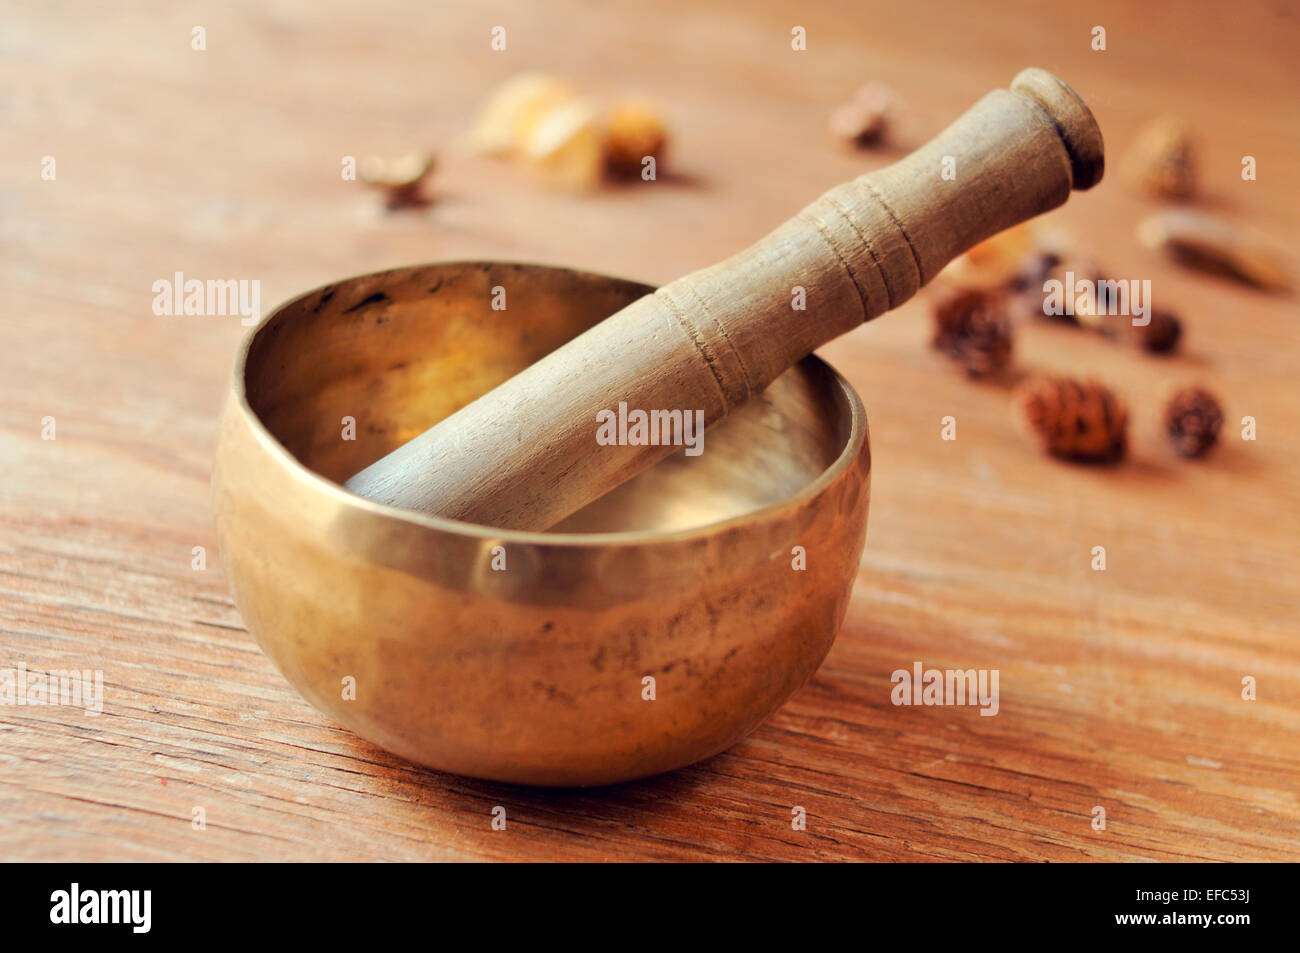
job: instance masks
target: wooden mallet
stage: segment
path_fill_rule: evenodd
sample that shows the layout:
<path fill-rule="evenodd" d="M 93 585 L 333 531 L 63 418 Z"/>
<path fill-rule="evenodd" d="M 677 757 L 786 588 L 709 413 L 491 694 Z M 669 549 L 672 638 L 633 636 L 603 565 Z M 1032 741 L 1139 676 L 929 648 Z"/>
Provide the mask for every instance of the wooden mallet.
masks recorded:
<path fill-rule="evenodd" d="M 832 189 L 753 246 L 713 266 L 682 277 L 631 304 L 347 480 L 344 486 L 365 498 L 450 518 L 509 529 L 544 530 L 681 447 L 663 440 L 659 445 L 604 444 L 597 442 L 598 416 L 622 403 L 639 410 L 701 410 L 708 426 L 719 421 L 815 348 L 908 300 L 951 260 L 987 237 L 1063 204 L 1072 189 L 1089 189 L 1101 179 L 1104 164 L 1102 136 L 1089 109 L 1067 84 L 1042 69 L 1025 69 L 1006 90 L 993 90 L 930 142 L 901 161 Z M 805 310 L 796 307 L 801 287 Z"/>

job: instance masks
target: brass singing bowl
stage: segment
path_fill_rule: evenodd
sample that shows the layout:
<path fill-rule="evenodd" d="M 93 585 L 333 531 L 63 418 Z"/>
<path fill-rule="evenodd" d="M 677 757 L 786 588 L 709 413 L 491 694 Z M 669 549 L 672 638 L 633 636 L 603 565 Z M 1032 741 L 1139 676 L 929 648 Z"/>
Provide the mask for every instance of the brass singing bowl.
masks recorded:
<path fill-rule="evenodd" d="M 706 434 L 701 455 L 670 457 L 546 533 L 501 530 L 401 510 L 353 496 L 338 483 L 651 289 L 648 285 L 559 268 L 501 263 L 456 262 L 405 268 L 346 280 L 302 295 L 278 308 L 250 335 L 237 359 L 221 428 L 213 488 L 221 553 L 242 618 L 267 655 L 307 700 L 339 723 L 392 753 L 439 770 L 506 782 L 571 786 L 613 783 L 675 769 L 725 750 L 777 709 L 819 667 L 843 621 L 864 542 L 871 471 L 866 420 L 860 399 L 844 378 L 811 356 Z M 507 289 L 507 310 L 492 309 L 496 287 Z"/>

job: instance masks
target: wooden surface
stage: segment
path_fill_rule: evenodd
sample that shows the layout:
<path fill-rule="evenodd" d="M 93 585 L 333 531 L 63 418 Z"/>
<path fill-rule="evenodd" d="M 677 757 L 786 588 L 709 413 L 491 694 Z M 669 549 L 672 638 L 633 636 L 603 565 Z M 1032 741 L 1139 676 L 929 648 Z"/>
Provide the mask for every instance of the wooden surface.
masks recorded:
<path fill-rule="evenodd" d="M 860 389 L 871 417 L 875 472 L 867 550 L 846 625 L 819 674 L 775 716 L 731 752 L 667 777 L 587 793 L 522 790 L 417 770 L 334 726 L 294 694 L 244 631 L 217 563 L 207 490 L 219 403 L 241 328 L 237 317 L 155 317 L 151 283 L 172 276 L 261 279 L 263 308 L 339 276 L 417 261 L 476 257 L 542 260 L 662 282 L 740 249 L 830 186 L 908 151 L 1027 64 L 1057 71 L 1095 109 L 1114 160 L 1145 118 L 1172 111 L 1191 119 L 1203 141 L 1207 204 L 1294 248 L 1298 243 L 1297 14 L 1283 3 L 1176 5 L 1167 11 L 1108 2 L 1046 15 L 1033 3 L 843 5 L 760 3 L 698 9 L 696 4 L 401 7 L 393 3 L 134 4 L 112 12 L 54 3 L 9 8 L 0 42 L 5 147 L 0 152 L 0 666 L 103 669 L 106 699 L 98 718 L 68 707 L 0 707 L 0 857 L 31 859 L 1300 859 L 1300 579 L 1296 303 L 1180 271 L 1139 246 L 1132 226 L 1157 204 L 1129 193 L 1114 175 L 1052 216 L 1118 276 L 1152 279 L 1157 300 L 1182 313 L 1188 333 L 1182 354 L 1163 361 L 1061 328 L 1029 326 L 1017 340 L 1019 367 L 1095 374 L 1114 385 L 1132 406 L 1132 457 L 1116 469 L 1081 468 L 1041 458 L 1012 422 L 1005 388 L 966 382 L 931 351 L 921 298 L 822 351 Z M 496 81 L 538 65 L 563 71 L 603 95 L 644 91 L 666 104 L 675 126 L 674 176 L 579 197 L 544 191 L 513 166 L 444 154 L 432 208 L 394 215 L 339 173 L 341 156 L 450 144 Z M 1001 712 L 891 706 L 890 672 L 915 663 L 1000 670 Z M 891 83 L 907 100 L 896 147 L 867 155 L 839 151 L 825 136 L 825 113 L 869 78 Z M 1199 464 L 1175 459 L 1157 430 L 1162 395 L 1179 382 L 1203 382 L 1223 396 L 1229 422 L 1219 451 Z M 489 29 L 507 26 L 508 51 L 489 50 Z M 1244 154 L 1258 158 L 1258 182 L 1239 178 Z M 1107 27 L 1108 51 L 1089 49 L 1092 26 Z M 808 29 L 807 52 L 789 49 L 794 24 Z M 957 417 L 958 440 L 940 440 L 941 417 Z M 1241 416 L 1257 419 L 1258 440 L 1239 439 Z M 190 50 L 192 26 L 207 27 L 207 51 Z M 807 808 L 807 831 L 790 830 L 793 805 Z M 1258 679 L 1258 701 L 1241 700 L 1244 675 Z M 1107 547 L 1108 571 L 1089 569 L 1096 545 Z M 192 547 L 207 547 L 207 571 L 192 570 Z M 490 829 L 493 806 L 507 808 L 507 830 Z M 39 178 L 44 155 L 56 157 L 57 180 Z M 40 439 L 44 416 L 57 419 L 57 440 Z M 1092 829 L 1093 806 L 1106 808 L 1106 831 Z"/>

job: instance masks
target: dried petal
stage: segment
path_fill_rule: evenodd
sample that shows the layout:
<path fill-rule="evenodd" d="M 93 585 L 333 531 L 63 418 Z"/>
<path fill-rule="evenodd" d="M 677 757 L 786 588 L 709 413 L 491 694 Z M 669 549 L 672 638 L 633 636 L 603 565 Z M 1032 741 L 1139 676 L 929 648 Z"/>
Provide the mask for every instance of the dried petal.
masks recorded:
<path fill-rule="evenodd" d="M 507 154 L 521 149 L 543 117 L 557 107 L 578 98 L 577 90 L 568 83 L 548 74 L 538 73 L 525 73 L 512 78 L 498 88 L 488 100 L 467 137 L 467 143 L 471 150 L 491 154 Z"/>
<path fill-rule="evenodd" d="M 829 124 L 832 134 L 852 145 L 863 146 L 875 144 L 883 140 L 888 132 L 889 123 L 895 104 L 895 95 L 889 87 L 879 83 L 869 83 L 858 90 L 853 99 L 834 110 L 830 117 Z"/>
<path fill-rule="evenodd" d="M 541 118 L 524 144 L 523 153 L 525 159 L 552 184 L 575 190 L 590 189 L 598 184 L 601 177 L 604 154 L 604 136 L 595 110 L 585 102 L 575 101 L 557 107 Z"/>
<path fill-rule="evenodd" d="M 1182 263 L 1201 270 L 1228 276 L 1267 290 L 1286 291 L 1293 287 L 1290 266 L 1274 248 L 1264 241 L 1206 213 L 1181 210 L 1170 210 L 1145 218 L 1138 226 L 1138 237 L 1145 247 L 1165 250 Z"/>
<path fill-rule="evenodd" d="M 1196 152 L 1187 124 L 1178 119 L 1166 117 L 1152 121 L 1141 129 L 1133 147 L 1123 163 L 1125 174 L 1133 184 L 1160 197 L 1184 199 L 1194 195 L 1197 187 Z"/>

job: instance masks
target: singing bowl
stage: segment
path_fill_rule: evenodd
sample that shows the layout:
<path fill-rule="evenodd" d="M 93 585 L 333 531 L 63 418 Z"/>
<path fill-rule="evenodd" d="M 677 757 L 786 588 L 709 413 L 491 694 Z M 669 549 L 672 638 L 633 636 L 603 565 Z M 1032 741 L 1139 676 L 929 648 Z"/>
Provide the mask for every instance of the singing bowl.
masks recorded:
<path fill-rule="evenodd" d="M 865 538 L 870 466 L 866 412 L 851 386 L 819 358 L 809 357 L 706 434 L 701 455 L 678 452 L 545 533 L 508 531 L 400 510 L 355 496 L 339 483 L 652 288 L 643 284 L 560 268 L 489 262 L 458 262 L 419 266 L 360 276 L 307 293 L 277 308 L 248 337 L 237 359 L 222 421 L 213 486 L 220 549 L 237 607 L 263 651 L 306 699 L 337 722 L 384 749 L 434 769 L 505 782 L 558 786 L 604 785 L 674 769 L 723 751 L 756 727 L 812 675 L 827 653 L 845 614 Z M 492 309 L 497 287 L 507 289 L 506 310 Z"/>

